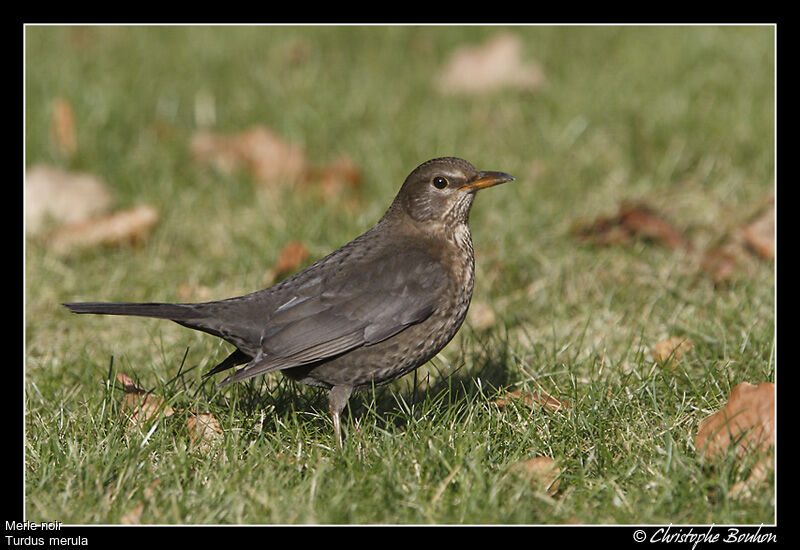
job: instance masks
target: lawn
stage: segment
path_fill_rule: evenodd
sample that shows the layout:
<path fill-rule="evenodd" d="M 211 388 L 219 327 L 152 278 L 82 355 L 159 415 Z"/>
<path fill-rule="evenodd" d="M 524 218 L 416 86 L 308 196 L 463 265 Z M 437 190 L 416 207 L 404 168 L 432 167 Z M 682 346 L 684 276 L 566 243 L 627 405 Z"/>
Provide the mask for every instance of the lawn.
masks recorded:
<path fill-rule="evenodd" d="M 133 245 L 90 247 L 66 254 L 54 252 L 42 236 L 25 238 L 25 518 L 74 524 L 296 524 L 599 524 L 774 523 L 776 511 L 773 474 L 744 497 L 732 497 L 731 487 L 746 478 L 759 453 L 702 460 L 694 442 L 700 420 L 723 407 L 736 383 L 775 381 L 775 264 L 745 250 L 730 277 L 718 284 L 702 267 L 704 252 L 731 238 L 758 213 L 775 184 L 775 30 L 771 27 L 494 27 L 424 26 L 328 27 L 38 27 L 25 30 L 25 167 L 44 164 L 93 175 L 107 183 L 115 210 L 152 204 L 161 216 L 148 238 Z M 309 251 L 300 269 L 354 238 L 378 220 L 410 170 L 429 158 L 454 155 L 467 159 L 480 169 L 511 172 L 518 180 L 480 193 L 470 216 L 477 263 L 472 315 L 453 341 L 432 362 L 398 382 L 353 396 L 344 417 L 344 451 L 335 449 L 325 393 L 273 375 L 220 389 L 200 377 L 231 350 L 225 342 L 162 320 L 71 315 L 59 304 L 69 301 L 171 301 L 221 299 L 261 289 L 287 242 L 298 241 Z M 260 124 L 298 148 L 315 167 L 347 157 L 361 174 L 357 184 L 322 195 L 308 185 L 260 185 L 247 170 L 224 171 L 196 160 L 190 143 L 199 130 L 234 135 Z M 541 82 L 472 93 L 442 93 L 436 83 L 454 52 L 506 33 L 521 41 L 521 61 L 541 68 Z M 676 248 L 638 237 L 607 245 L 577 237 L 576 229 L 633 201 L 644 202 L 692 245 Z M 118 373 L 125 373 L 177 412 L 137 427 L 124 420 Z M 53 135 L 53 102 L 64 98 L 74 112 L 77 148 L 66 153 Z M 537 456 L 553 458 L 560 471 L 558 489 L 550 494 L 517 464 Z M 208 446 L 192 442 L 187 411 L 214 414 L 223 435 Z M 672 362 L 656 362 L 651 354 L 655 344 L 675 336 L 691 340 L 693 348 Z M 545 392 L 571 406 L 556 411 L 509 396 L 509 392 Z"/>

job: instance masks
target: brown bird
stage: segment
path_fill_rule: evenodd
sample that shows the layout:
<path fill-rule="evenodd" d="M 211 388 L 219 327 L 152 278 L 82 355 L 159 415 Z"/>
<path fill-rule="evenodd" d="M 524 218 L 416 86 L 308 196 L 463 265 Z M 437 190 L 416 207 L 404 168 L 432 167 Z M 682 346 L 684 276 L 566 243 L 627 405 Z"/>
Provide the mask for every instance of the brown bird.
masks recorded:
<path fill-rule="evenodd" d="M 448 157 L 426 161 L 410 173 L 385 215 L 370 230 L 302 271 L 276 285 L 257 292 L 225 300 L 191 304 L 86 302 L 64 304 L 71 312 L 165 318 L 224 339 L 236 347 L 232 354 L 204 376 L 213 374 L 247 363 L 221 382 L 220 386 L 276 371 L 302 383 L 329 389 L 329 405 L 337 445 L 342 448 L 340 415 L 353 391 L 385 384 L 407 374 L 431 359 L 451 340 L 464 321 L 473 291 L 474 275 L 474 255 L 468 220 L 476 191 L 516 179 L 504 172 L 478 171 L 468 162 L 458 158 Z"/>

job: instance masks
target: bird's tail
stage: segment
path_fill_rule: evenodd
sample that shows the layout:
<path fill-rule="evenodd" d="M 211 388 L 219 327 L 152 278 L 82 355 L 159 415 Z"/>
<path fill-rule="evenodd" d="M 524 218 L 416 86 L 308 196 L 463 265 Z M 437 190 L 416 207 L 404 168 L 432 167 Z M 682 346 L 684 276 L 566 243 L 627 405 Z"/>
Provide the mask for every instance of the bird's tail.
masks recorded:
<path fill-rule="evenodd" d="M 221 328 L 225 323 L 224 318 L 224 310 L 220 311 L 218 302 L 186 304 L 175 303 L 78 302 L 62 304 L 72 312 L 80 314 L 95 314 L 133 316 L 167 319 L 187 327 L 205 332 L 224 339 L 238 347 L 232 354 L 205 375 L 208 376 L 247 362 L 251 360 L 251 356 L 237 349 L 245 339 L 236 336 L 236 325 L 230 330 L 225 330 Z M 222 319 L 215 316 L 215 312 L 223 315 Z M 258 334 L 247 336 L 257 338 Z"/>
<path fill-rule="evenodd" d="M 178 321 L 194 317 L 198 314 L 190 304 L 152 303 L 128 303 L 106 302 L 80 302 L 76 303 L 63 303 L 71 312 L 81 314 L 96 314 L 138 316 L 168 319 Z"/>

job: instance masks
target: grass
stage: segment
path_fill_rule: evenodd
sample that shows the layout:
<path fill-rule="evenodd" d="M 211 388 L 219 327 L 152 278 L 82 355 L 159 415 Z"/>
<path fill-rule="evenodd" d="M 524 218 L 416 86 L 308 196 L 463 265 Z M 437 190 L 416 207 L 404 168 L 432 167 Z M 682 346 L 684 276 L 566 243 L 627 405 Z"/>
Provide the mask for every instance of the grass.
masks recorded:
<path fill-rule="evenodd" d="M 503 30 L 495 27 L 87 27 L 27 27 L 26 32 L 26 166 L 45 163 L 96 174 L 109 184 L 119 208 L 145 202 L 158 206 L 163 219 L 146 245 L 56 257 L 35 237 L 26 240 L 25 512 L 28 520 L 113 525 L 142 504 L 141 523 L 387 523 L 420 524 L 771 523 L 776 520 L 773 477 L 746 499 L 727 494 L 757 457 L 701 462 L 693 442 L 700 420 L 723 405 L 737 382 L 775 381 L 774 264 L 756 261 L 725 287 L 697 275 L 696 255 L 641 242 L 623 248 L 582 245 L 569 232 L 575 222 L 614 212 L 622 200 L 646 199 L 702 250 L 747 221 L 774 183 L 774 30 L 768 27 L 521 27 L 507 29 L 523 39 L 525 57 L 542 65 L 547 83 L 534 92 L 506 90 L 478 97 L 440 96 L 433 87 L 437 72 L 456 46 L 480 43 Z M 304 241 L 314 260 L 350 240 L 378 219 L 408 172 L 425 159 L 444 155 L 464 156 L 481 169 L 507 170 L 518 181 L 480 194 L 470 219 L 478 262 L 475 298 L 495 309 L 497 320 L 485 331 L 469 324 L 433 362 L 394 384 L 354 396 L 345 418 L 345 452 L 335 453 L 324 393 L 274 376 L 219 390 L 199 377 L 229 350 L 210 336 L 157 320 L 70 316 L 59 303 L 78 300 L 175 301 L 180 284 L 207 287 L 213 299 L 256 290 L 286 241 Z M 261 122 L 302 147 L 316 164 L 347 154 L 365 176 L 357 210 L 301 192 L 259 193 L 246 174 L 227 175 L 192 163 L 188 143 L 197 126 L 194 107 L 198 92 L 215 97 L 217 131 L 236 132 Z M 125 372 L 176 408 L 214 413 L 226 436 L 211 452 L 191 444 L 182 412 L 137 430 L 120 421 L 120 391 L 112 384 L 116 372 Z M 67 159 L 49 140 L 50 102 L 59 95 L 72 102 L 78 126 L 78 152 Z M 512 465 L 539 454 L 555 458 L 562 471 L 556 498 L 537 490 Z M 499 409 L 494 402 L 508 390 L 542 390 L 574 404 L 569 414 L 515 404 Z M 696 347 L 671 369 L 654 365 L 648 350 L 654 343 L 675 335 L 691 338 Z"/>

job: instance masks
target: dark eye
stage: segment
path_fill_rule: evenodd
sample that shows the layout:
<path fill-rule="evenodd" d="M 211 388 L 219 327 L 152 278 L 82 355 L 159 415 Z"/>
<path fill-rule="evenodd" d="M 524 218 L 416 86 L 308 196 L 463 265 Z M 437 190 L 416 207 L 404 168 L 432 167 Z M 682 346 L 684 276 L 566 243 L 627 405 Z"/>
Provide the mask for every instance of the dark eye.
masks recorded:
<path fill-rule="evenodd" d="M 438 176 L 433 179 L 432 183 L 436 188 L 441 189 L 445 188 L 448 184 L 448 182 L 446 178 L 439 176 Z"/>

